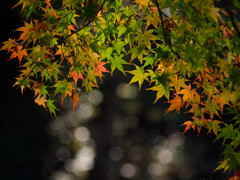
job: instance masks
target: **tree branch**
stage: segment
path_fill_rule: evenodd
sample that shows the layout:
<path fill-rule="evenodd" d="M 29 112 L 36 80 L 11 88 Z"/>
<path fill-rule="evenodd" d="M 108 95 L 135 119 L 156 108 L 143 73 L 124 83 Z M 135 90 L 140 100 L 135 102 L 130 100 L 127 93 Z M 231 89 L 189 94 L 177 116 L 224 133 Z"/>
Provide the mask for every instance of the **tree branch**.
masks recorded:
<path fill-rule="evenodd" d="M 104 0 L 104 1 L 98 10 L 95 14 L 94 17 L 93 17 L 86 22 L 82 27 L 70 34 L 65 37 L 64 40 L 65 40 L 74 34 L 78 33 L 80 31 L 89 25 L 96 17 L 98 13 L 102 10 L 104 5 L 106 1 L 107 0 Z"/>
<path fill-rule="evenodd" d="M 163 16 L 163 14 L 165 15 L 161 10 L 157 1 L 158 0 L 155 0 L 155 5 L 156 5 L 160 16 L 162 27 L 163 33 L 165 44 L 169 46 L 170 50 L 180 59 L 183 59 L 177 52 L 173 50 L 171 41 L 166 32 L 166 30 L 164 26 L 164 22 L 162 14 Z"/>
<path fill-rule="evenodd" d="M 238 28 L 235 22 L 232 11 L 231 10 L 228 0 L 224 0 L 224 1 L 226 5 L 227 11 L 229 15 L 229 16 L 234 28 L 236 31 L 240 39 L 240 33 Z"/>

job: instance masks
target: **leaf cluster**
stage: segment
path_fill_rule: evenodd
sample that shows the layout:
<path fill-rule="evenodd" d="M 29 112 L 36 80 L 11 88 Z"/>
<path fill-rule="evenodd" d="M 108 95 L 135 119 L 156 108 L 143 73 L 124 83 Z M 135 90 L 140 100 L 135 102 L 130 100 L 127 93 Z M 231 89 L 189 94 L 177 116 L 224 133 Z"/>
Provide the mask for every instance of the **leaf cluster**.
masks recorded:
<path fill-rule="evenodd" d="M 224 159 L 217 169 L 235 170 L 240 166 L 239 145 L 240 131 L 239 127 L 240 117 L 239 113 L 240 103 L 240 35 L 239 31 L 240 25 L 239 14 L 240 5 L 238 1 L 216 0 L 139 0 L 133 1 L 113 0 L 95 0 L 91 1 L 75 0 L 20 0 L 15 6 L 22 6 L 22 13 L 24 20 L 24 25 L 16 30 L 21 34 L 18 39 L 9 39 L 3 43 L 1 50 L 5 50 L 11 54 L 9 60 L 15 59 L 19 61 L 20 74 L 16 79 L 15 85 L 21 87 L 22 92 L 27 88 L 31 89 L 34 93 L 35 102 L 48 110 L 56 116 L 55 96 L 60 95 L 63 103 L 65 98 L 70 97 L 73 101 L 73 110 L 77 107 L 81 90 L 90 91 L 102 83 L 105 72 L 113 74 L 115 70 L 133 75 L 129 83 L 138 83 L 140 90 L 144 82 L 148 87 L 147 89 L 156 92 L 156 98 L 154 104 L 164 96 L 170 105 L 166 112 L 177 111 L 178 113 L 182 110 L 191 114 L 192 118 L 187 120 L 182 124 L 185 128 L 184 133 L 190 129 L 195 129 L 200 133 L 201 129 L 205 128 L 216 135 L 216 139 L 221 141 L 225 148 L 223 155 Z M 222 121 L 221 117 L 228 106 L 229 113 L 235 114 L 234 121 Z M 109 64 L 109 70 L 104 66 Z"/>

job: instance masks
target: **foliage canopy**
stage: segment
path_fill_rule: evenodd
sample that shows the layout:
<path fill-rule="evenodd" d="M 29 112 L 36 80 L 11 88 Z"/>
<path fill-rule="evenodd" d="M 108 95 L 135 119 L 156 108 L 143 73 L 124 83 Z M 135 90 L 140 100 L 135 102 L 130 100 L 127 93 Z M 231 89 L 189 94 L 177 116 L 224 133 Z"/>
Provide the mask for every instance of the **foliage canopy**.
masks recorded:
<path fill-rule="evenodd" d="M 216 140 L 220 140 L 224 144 L 223 160 L 215 170 L 236 171 L 235 176 L 229 179 L 240 179 L 237 171 L 240 166 L 240 37 L 240 4 L 238 0 L 137 0 L 133 1 L 129 0 L 29 0 L 20 0 L 15 6 L 21 6 L 21 12 L 24 19 L 24 25 L 16 30 L 21 35 L 16 39 L 9 39 L 3 43 L 1 50 L 6 50 L 10 55 L 9 61 L 16 58 L 19 62 L 20 73 L 15 84 L 21 88 L 22 92 L 27 88 L 31 89 L 34 93 L 35 102 L 55 115 L 57 109 L 54 99 L 56 95 L 61 95 L 63 104 L 65 97 L 71 97 L 74 110 L 80 100 L 79 95 L 82 89 L 89 92 L 103 82 L 104 73 L 113 73 L 117 70 L 124 74 L 128 73 L 132 75 L 130 83 L 138 83 L 140 90 L 143 83 L 147 83 L 150 90 L 156 92 L 156 101 L 165 96 L 170 105 L 166 112 L 175 111 L 179 112 L 183 109 L 192 115 L 191 119 L 184 122 L 185 132 L 191 128 L 200 132 L 203 127 L 216 135 Z M 228 113 L 233 115 L 233 119 L 221 120 L 222 113 Z M 109 70 L 104 66 L 108 64 Z"/>

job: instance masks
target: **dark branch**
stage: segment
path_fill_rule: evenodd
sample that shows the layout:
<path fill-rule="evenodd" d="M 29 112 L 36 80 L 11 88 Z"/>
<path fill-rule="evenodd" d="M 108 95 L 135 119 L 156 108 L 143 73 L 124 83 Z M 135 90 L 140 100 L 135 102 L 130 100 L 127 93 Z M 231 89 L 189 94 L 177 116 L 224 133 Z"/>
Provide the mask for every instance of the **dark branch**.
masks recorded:
<path fill-rule="evenodd" d="M 172 52 L 178 57 L 176 58 L 183 59 L 177 52 L 173 50 L 172 45 L 170 38 L 169 38 L 165 28 L 164 23 L 163 16 L 161 15 L 165 15 L 166 16 L 161 10 L 157 1 L 158 0 L 155 0 L 155 5 L 156 5 L 160 16 L 162 27 L 163 33 L 165 44 L 167 44 Z"/>
<path fill-rule="evenodd" d="M 227 11 L 229 15 L 231 21 L 235 30 L 237 33 L 240 39 L 240 33 L 238 28 L 235 22 L 233 15 L 234 15 L 231 10 L 228 0 L 224 0 L 224 1 L 226 5 Z"/>
<path fill-rule="evenodd" d="M 74 34 L 78 33 L 80 31 L 86 27 L 92 22 L 93 22 L 97 15 L 103 8 L 104 4 L 105 4 L 106 0 L 104 0 L 104 1 L 98 10 L 95 14 L 94 17 L 93 17 L 86 22 L 82 27 L 70 34 L 65 37 L 64 40 L 65 40 Z"/>

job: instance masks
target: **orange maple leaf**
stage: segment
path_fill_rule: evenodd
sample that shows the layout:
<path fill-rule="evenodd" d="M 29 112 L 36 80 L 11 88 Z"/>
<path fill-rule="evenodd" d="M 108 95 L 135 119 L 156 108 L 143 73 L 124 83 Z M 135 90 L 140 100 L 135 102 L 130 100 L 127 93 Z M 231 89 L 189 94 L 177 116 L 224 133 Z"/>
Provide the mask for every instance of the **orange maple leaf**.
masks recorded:
<path fill-rule="evenodd" d="M 84 78 L 81 72 L 77 73 L 76 71 L 73 71 L 69 73 L 69 77 L 70 75 L 73 79 L 76 86 L 77 86 L 77 82 L 79 78 L 80 79 L 84 80 Z"/>
<path fill-rule="evenodd" d="M 175 95 L 175 98 L 167 102 L 171 104 L 169 108 L 167 109 L 165 114 L 166 114 L 171 111 L 175 110 L 179 113 L 180 112 L 180 108 L 183 107 L 183 103 L 181 97 L 177 95 Z"/>
<path fill-rule="evenodd" d="M 195 124 L 194 126 L 192 121 L 187 121 L 180 126 L 184 126 L 185 124 L 186 127 L 183 133 L 184 133 L 191 128 L 193 128 L 195 131 Z"/>
<path fill-rule="evenodd" d="M 46 110 L 46 104 L 47 100 L 42 96 L 42 98 L 39 94 L 35 100 L 35 104 L 36 102 L 37 104 L 43 106 Z"/>
<path fill-rule="evenodd" d="M 52 8 L 51 2 L 50 1 L 52 0 L 45 0 L 47 12 L 49 9 L 49 7 Z"/>
<path fill-rule="evenodd" d="M 196 93 L 195 89 L 191 89 L 191 84 L 188 85 L 190 86 L 186 86 L 186 88 L 181 90 L 180 92 L 179 90 L 179 94 L 183 94 L 183 101 L 193 100 L 194 96 L 195 93 L 196 95 Z"/>
<path fill-rule="evenodd" d="M 94 73 L 98 75 L 102 83 L 102 76 L 103 76 L 102 72 L 106 72 L 110 73 L 110 71 L 109 71 L 103 66 L 107 63 L 105 62 L 98 62 L 94 64 Z"/>
<path fill-rule="evenodd" d="M 73 101 L 73 112 L 74 110 L 78 105 L 78 102 L 81 102 L 79 97 L 79 93 L 77 92 L 73 93 L 71 100 L 72 98 Z"/>
<path fill-rule="evenodd" d="M 27 50 L 25 49 L 21 49 L 23 48 L 22 45 L 18 45 L 20 46 L 17 46 L 17 50 L 15 51 L 16 50 L 11 50 L 13 51 L 8 61 L 14 58 L 18 57 L 19 63 L 20 66 L 21 64 L 21 60 L 22 60 L 24 56 L 28 56 Z"/>
<path fill-rule="evenodd" d="M 240 177 L 236 176 L 232 177 L 227 180 L 240 180 Z"/>
<path fill-rule="evenodd" d="M 30 23 L 24 22 L 24 26 L 17 29 L 14 31 L 22 31 L 22 33 L 19 38 L 18 40 L 24 40 L 28 39 L 34 27 L 33 26 L 32 20 Z"/>

